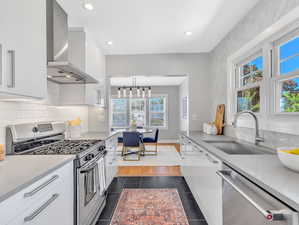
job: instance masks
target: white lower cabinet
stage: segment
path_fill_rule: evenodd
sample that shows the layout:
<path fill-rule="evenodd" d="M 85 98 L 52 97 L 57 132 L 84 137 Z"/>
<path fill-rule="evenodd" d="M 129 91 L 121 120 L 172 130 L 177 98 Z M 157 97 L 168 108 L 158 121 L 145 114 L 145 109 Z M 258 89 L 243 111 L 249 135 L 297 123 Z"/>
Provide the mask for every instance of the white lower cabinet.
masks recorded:
<path fill-rule="evenodd" d="M 0 204 L 0 213 L 7 216 L 5 217 L 0 217 L 0 225 L 51 225 L 55 224 L 72 225 L 74 224 L 74 194 L 73 171 L 73 162 L 69 163 L 36 182 L 30 186 L 11 197 Z"/>
<path fill-rule="evenodd" d="M 106 159 L 106 184 L 107 188 L 111 183 L 114 177 L 116 176 L 118 168 L 117 161 L 117 154 L 118 140 L 117 135 L 114 135 L 106 140 L 106 148 L 107 152 Z"/>
<path fill-rule="evenodd" d="M 222 183 L 221 179 L 217 176 L 216 171 L 221 170 L 222 166 L 222 162 L 218 159 L 199 146 L 194 143 L 189 143 L 188 151 L 182 154 L 183 158 L 181 170 L 184 177 L 191 190 L 194 197 L 204 215 L 206 220 L 209 225 L 222 225 Z M 190 144 L 193 150 L 190 152 Z"/>

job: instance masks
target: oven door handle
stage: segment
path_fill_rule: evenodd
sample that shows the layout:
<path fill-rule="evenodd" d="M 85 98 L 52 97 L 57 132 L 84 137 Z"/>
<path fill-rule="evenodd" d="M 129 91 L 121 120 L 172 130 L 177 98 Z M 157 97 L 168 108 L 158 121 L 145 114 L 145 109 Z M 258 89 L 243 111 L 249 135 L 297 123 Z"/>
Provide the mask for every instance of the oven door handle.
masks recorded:
<path fill-rule="evenodd" d="M 233 188 L 242 196 L 253 206 L 269 221 L 279 221 L 284 220 L 284 214 L 282 211 L 278 210 L 269 210 L 265 209 L 258 203 L 249 196 L 246 192 L 242 190 L 242 188 L 237 185 L 234 181 L 231 176 L 231 172 L 227 170 L 223 170 L 221 171 L 217 171 L 216 173 L 226 182 Z"/>
<path fill-rule="evenodd" d="M 93 163 L 93 164 L 85 169 L 80 171 L 80 173 L 85 174 L 83 173 L 87 173 L 94 169 L 96 166 L 97 168 L 97 163 Z"/>

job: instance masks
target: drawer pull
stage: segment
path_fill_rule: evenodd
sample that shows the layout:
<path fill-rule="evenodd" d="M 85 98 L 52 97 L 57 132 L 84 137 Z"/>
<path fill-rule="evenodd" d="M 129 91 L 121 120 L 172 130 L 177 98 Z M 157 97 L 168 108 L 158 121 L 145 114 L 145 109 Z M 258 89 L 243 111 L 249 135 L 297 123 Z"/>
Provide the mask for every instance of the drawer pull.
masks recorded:
<path fill-rule="evenodd" d="M 206 154 L 206 158 L 212 163 L 214 164 L 218 164 L 218 161 L 213 159 L 209 154 Z"/>
<path fill-rule="evenodd" d="M 36 210 L 30 215 L 24 218 L 24 222 L 29 222 L 31 221 L 41 213 L 53 202 L 59 197 L 59 194 L 55 193 L 57 194 L 51 195 L 53 196 L 40 207 Z"/>
<path fill-rule="evenodd" d="M 54 175 L 53 177 L 33 190 L 30 192 L 24 194 L 24 198 L 31 197 L 40 191 L 53 182 L 60 177 L 58 175 Z"/>

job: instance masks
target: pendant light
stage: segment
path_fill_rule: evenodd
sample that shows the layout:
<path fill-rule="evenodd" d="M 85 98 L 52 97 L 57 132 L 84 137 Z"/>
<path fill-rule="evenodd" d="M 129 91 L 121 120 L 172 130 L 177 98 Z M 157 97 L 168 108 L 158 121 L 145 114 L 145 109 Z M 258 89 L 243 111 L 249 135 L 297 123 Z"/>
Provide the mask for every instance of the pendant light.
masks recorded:
<path fill-rule="evenodd" d="M 123 88 L 123 97 L 126 98 L 126 88 Z"/>
<path fill-rule="evenodd" d="M 130 88 L 129 95 L 130 99 L 131 98 L 133 97 L 132 88 Z"/>
<path fill-rule="evenodd" d="M 143 87 L 142 92 L 142 98 L 145 98 L 145 89 Z"/>
<path fill-rule="evenodd" d="M 118 98 L 121 98 L 121 88 L 119 86 L 118 91 Z"/>
<path fill-rule="evenodd" d="M 151 87 L 149 87 L 148 90 L 148 97 L 151 98 Z"/>

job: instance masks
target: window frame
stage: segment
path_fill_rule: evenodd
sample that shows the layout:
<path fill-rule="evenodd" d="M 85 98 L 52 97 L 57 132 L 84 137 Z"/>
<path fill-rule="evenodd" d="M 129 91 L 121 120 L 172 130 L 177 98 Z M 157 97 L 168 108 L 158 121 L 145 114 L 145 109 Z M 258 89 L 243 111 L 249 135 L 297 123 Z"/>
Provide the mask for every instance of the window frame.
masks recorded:
<path fill-rule="evenodd" d="M 168 129 L 168 96 L 166 95 L 159 95 L 157 96 L 155 95 L 150 98 L 148 98 L 148 121 L 149 127 L 154 128 L 164 129 Z M 151 111 L 151 107 L 150 100 L 151 99 L 154 98 L 164 98 L 164 108 L 163 112 L 155 112 Z M 151 123 L 151 115 L 154 113 L 163 113 L 164 115 L 164 122 L 163 126 L 153 126 Z"/>
<path fill-rule="evenodd" d="M 144 127 L 147 127 L 147 107 L 148 109 L 147 104 L 147 100 L 146 98 L 128 98 L 129 102 L 129 113 L 128 111 L 129 115 L 128 117 L 129 119 L 129 126 L 131 126 L 132 116 L 132 101 L 133 99 L 136 100 L 143 100 L 144 104 L 144 114 L 143 112 L 145 120 L 144 123 Z"/>
<path fill-rule="evenodd" d="M 165 123 L 163 127 L 161 126 L 151 126 L 150 123 L 150 111 L 149 98 L 144 98 L 145 104 L 145 127 L 152 128 L 154 129 L 157 128 L 164 130 L 167 130 L 169 126 L 168 125 L 168 94 L 152 94 L 151 98 L 157 98 L 161 97 L 165 98 L 165 110 L 164 108 L 165 116 L 164 114 Z M 125 99 L 129 100 L 128 101 L 126 106 L 130 108 L 127 109 L 127 119 L 129 119 L 128 124 L 128 126 L 124 127 L 114 127 L 113 124 L 113 109 L 112 105 L 113 103 L 113 99 L 119 99 L 118 96 L 116 95 L 112 95 L 110 98 L 111 106 L 109 111 L 110 113 L 110 128 L 114 128 L 116 129 L 120 128 L 121 129 L 130 127 L 131 115 L 131 99 L 143 99 L 141 98 L 134 98 L 126 97 Z M 124 99 L 125 98 L 120 98 L 120 99 Z"/>
<path fill-rule="evenodd" d="M 239 91 L 243 91 L 258 87 L 260 90 L 259 89 L 260 97 L 260 108 L 259 112 L 254 113 L 258 115 L 261 114 L 264 109 L 263 104 L 265 102 L 262 97 L 262 88 L 264 88 L 265 78 L 265 59 L 262 47 L 257 50 L 255 49 L 243 57 L 236 62 L 238 63 L 234 63 L 234 71 L 233 78 L 234 82 L 233 87 L 233 110 L 232 108 L 233 113 L 238 113 L 238 93 Z M 262 81 L 259 81 L 254 83 L 250 83 L 243 86 L 241 86 L 241 71 L 243 68 L 243 66 L 258 58 L 258 57 L 262 57 L 263 59 L 263 77 Z"/>
<path fill-rule="evenodd" d="M 125 114 L 128 120 L 128 105 L 129 103 L 130 102 L 126 101 L 126 112 L 114 112 L 113 109 L 113 100 L 117 99 L 115 98 L 111 98 L 111 111 L 110 109 L 111 115 L 111 124 L 110 122 L 111 127 L 118 128 L 124 128 L 129 126 L 130 121 L 127 121 L 127 124 L 129 125 L 121 127 L 117 126 L 113 126 L 113 115 L 116 114 Z"/>
<path fill-rule="evenodd" d="M 281 111 L 281 107 L 280 103 L 281 99 L 281 88 L 282 82 L 296 78 L 299 78 L 299 69 L 296 70 L 286 74 L 280 74 L 280 62 L 281 64 L 280 55 L 280 48 L 287 43 L 298 38 L 299 38 L 299 29 L 297 26 L 297 28 L 284 34 L 277 38 L 272 42 L 273 46 L 273 50 L 272 61 L 273 65 L 272 70 L 273 68 L 273 73 L 271 77 L 274 94 L 273 107 L 273 114 L 280 115 L 299 115 L 299 112 L 285 112 Z"/>

